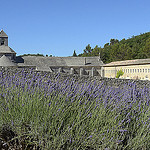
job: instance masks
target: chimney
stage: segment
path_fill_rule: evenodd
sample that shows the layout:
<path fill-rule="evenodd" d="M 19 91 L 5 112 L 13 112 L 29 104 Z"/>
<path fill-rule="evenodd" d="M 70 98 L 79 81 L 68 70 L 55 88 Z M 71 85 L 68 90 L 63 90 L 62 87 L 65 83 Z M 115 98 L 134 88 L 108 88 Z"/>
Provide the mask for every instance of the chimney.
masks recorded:
<path fill-rule="evenodd" d="M 101 61 L 100 53 L 99 51 L 99 56 L 98 61 Z"/>
<path fill-rule="evenodd" d="M 86 57 L 84 60 L 84 65 L 86 65 Z"/>

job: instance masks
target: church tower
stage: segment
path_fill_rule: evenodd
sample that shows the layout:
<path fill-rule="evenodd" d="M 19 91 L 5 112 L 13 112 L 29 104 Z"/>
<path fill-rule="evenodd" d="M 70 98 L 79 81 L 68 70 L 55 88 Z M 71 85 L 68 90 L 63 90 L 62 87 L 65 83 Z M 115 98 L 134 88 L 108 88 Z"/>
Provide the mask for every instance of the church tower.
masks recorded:
<path fill-rule="evenodd" d="M 0 46 L 3 45 L 8 46 L 8 37 L 6 33 L 2 30 L 0 32 Z"/>
<path fill-rule="evenodd" d="M 5 59 L 1 56 L 5 56 L 11 60 L 14 61 L 16 60 L 16 53 L 13 49 L 8 46 L 8 37 L 6 33 L 2 30 L 0 32 L 0 58 L 1 58 Z"/>

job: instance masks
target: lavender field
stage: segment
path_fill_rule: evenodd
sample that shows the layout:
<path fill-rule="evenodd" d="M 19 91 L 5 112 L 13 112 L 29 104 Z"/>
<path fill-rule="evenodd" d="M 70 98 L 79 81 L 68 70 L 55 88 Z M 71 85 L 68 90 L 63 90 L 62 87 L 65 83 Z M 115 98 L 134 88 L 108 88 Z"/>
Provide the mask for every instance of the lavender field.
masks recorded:
<path fill-rule="evenodd" d="M 136 150 L 150 150 L 150 88 L 146 88 L 141 89 L 137 87 L 135 83 L 128 83 L 121 87 L 113 87 L 106 86 L 102 81 L 101 83 L 91 82 L 79 83 L 73 79 L 75 78 L 62 80 L 58 74 L 55 79 L 51 79 L 51 77 L 46 78 L 37 73 L 31 71 L 29 72 L 22 71 L 11 75 L 0 71 L 0 149 L 18 149 L 22 150 L 26 149 L 61 150 L 129 150 L 133 149 Z"/>

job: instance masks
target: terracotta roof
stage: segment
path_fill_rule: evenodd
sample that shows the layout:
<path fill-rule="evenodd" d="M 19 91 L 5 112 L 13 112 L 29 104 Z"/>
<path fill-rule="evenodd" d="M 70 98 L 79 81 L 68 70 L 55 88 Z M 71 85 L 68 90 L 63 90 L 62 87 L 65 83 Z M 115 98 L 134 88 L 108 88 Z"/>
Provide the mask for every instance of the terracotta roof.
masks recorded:
<path fill-rule="evenodd" d="M 104 65 L 104 67 L 118 66 L 122 66 L 135 65 L 146 64 L 150 64 L 150 58 L 146 59 L 138 59 L 132 60 L 118 61 L 109 63 Z"/>
<path fill-rule="evenodd" d="M 2 30 L 0 32 L 0 37 L 7 37 L 8 38 L 7 34 Z"/>

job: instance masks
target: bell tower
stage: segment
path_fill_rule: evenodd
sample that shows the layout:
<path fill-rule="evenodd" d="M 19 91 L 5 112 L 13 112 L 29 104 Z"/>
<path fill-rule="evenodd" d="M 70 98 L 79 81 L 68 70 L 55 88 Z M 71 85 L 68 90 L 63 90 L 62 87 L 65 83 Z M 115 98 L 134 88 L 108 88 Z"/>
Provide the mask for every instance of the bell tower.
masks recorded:
<path fill-rule="evenodd" d="M 8 37 L 6 33 L 2 30 L 0 32 L 0 46 L 5 45 L 3 46 L 8 46 Z"/>

